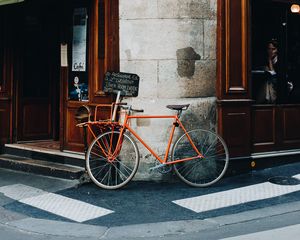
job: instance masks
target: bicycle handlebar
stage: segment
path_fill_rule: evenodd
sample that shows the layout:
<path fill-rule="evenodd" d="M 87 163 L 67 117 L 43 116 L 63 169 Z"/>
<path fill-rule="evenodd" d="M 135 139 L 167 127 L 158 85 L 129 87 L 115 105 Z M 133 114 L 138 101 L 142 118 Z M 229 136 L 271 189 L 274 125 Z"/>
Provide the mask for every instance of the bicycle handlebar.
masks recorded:
<path fill-rule="evenodd" d="M 131 109 L 131 111 L 138 112 L 144 112 L 144 110 L 142 109 Z"/>
<path fill-rule="evenodd" d="M 144 112 L 144 110 L 142 109 L 133 109 L 131 105 L 127 105 L 127 103 L 118 103 L 119 106 L 124 109 L 127 110 L 135 112 Z"/>

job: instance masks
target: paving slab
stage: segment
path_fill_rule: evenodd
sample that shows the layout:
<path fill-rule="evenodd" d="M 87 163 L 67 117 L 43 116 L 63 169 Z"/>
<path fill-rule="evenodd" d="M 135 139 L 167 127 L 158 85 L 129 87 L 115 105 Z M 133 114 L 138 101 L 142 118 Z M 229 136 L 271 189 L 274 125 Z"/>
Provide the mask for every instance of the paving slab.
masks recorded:
<path fill-rule="evenodd" d="M 225 215 L 212 218 L 208 218 L 204 220 L 206 220 L 216 224 L 220 226 L 228 225 L 238 223 L 250 221 L 269 217 L 282 215 L 283 214 L 289 213 L 296 212 L 300 211 L 300 202 L 289 202 L 291 203 L 280 204 L 269 207 L 259 208 L 260 209 L 250 210 L 246 211 L 235 214 Z"/>
<path fill-rule="evenodd" d="M 108 228 L 106 227 L 89 225 L 74 223 L 63 222 L 32 218 L 28 218 L 9 222 L 7 225 L 11 227 L 14 227 L 27 232 L 37 233 L 41 234 L 50 235 L 60 236 L 77 237 L 95 237 L 99 238 L 105 234 Z"/>
<path fill-rule="evenodd" d="M 27 218 L 27 216 L 22 214 L 18 213 L 8 210 L 7 210 L 0 206 L 0 224 L 7 224 L 9 222 L 23 219 Z"/>
<path fill-rule="evenodd" d="M 141 237 L 139 238 L 150 237 L 162 237 L 168 235 L 174 235 L 183 234 L 200 231 L 217 227 L 219 224 L 203 220 L 187 220 L 185 221 L 177 221 L 163 222 L 147 224 L 141 224 L 109 228 L 106 234 L 101 239 L 113 239 L 132 238 L 136 238 Z"/>

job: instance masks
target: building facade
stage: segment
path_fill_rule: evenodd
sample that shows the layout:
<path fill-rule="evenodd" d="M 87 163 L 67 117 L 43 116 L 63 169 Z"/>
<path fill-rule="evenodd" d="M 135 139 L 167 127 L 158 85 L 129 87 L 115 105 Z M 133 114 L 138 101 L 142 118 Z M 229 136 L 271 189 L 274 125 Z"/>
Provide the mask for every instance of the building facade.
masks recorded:
<path fill-rule="evenodd" d="M 44 1 L 26 0 L 19 3 L 6 4 L 11 1 L 0 1 L 1 34 L 0 41 L 0 144 L 52 140 L 58 142 L 61 151 L 83 152 L 83 132 L 76 127 L 75 113 L 82 104 L 93 106 L 99 103 L 111 103 L 115 97 L 103 92 L 103 79 L 107 71 L 118 71 L 138 74 L 140 78 L 139 97 L 123 99 L 136 107 L 144 109 L 146 114 L 172 114 L 165 106 L 169 104 L 191 104 L 190 108 L 183 114 L 182 119 L 190 129 L 199 127 L 216 131 L 224 138 L 228 145 L 235 168 L 249 169 L 254 166 L 257 159 L 268 159 L 275 155 L 297 156 L 300 143 L 300 131 L 297 125 L 300 119 L 300 109 L 298 103 L 284 101 L 271 104 L 257 104 L 254 97 L 253 76 L 253 26 L 259 25 L 254 20 L 259 13 L 260 4 L 265 4 L 271 12 L 280 9 L 282 16 L 287 13 L 292 1 L 286 1 L 277 5 L 277 1 L 233 0 L 83 0 L 66 1 L 50 0 Z M 136 130 L 155 150 L 164 153 L 169 132 L 161 132 L 170 123 L 144 119 L 132 123 Z M 140 146 L 142 163 L 137 177 L 145 179 L 160 177 L 148 174 L 148 167 L 154 165 L 155 160 Z M 282 36 L 288 33 L 275 30 Z M 109 113 L 105 109 L 103 117 Z"/>

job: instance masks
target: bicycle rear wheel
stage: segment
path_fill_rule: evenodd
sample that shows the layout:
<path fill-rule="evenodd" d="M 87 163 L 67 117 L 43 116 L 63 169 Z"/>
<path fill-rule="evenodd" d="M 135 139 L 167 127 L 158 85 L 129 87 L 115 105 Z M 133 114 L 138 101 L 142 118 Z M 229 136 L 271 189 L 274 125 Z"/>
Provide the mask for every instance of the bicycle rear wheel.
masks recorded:
<path fill-rule="evenodd" d="M 89 175 L 92 181 L 98 186 L 105 189 L 115 189 L 120 188 L 126 185 L 134 176 L 138 168 L 139 162 L 139 154 L 137 146 L 133 139 L 125 133 L 121 136 L 120 144 L 117 144 L 120 136 L 120 131 L 110 131 L 103 134 L 99 136 L 93 141 L 88 149 L 86 157 L 86 168 Z"/>
<path fill-rule="evenodd" d="M 229 158 L 228 150 L 226 145 L 223 139 L 218 135 L 210 131 L 206 130 L 199 129 L 195 129 L 184 134 L 177 140 L 173 147 L 171 156 L 173 161 L 198 156 L 195 150 L 192 146 L 187 136 L 187 133 L 198 150 L 205 158 L 198 158 L 181 162 L 174 164 L 174 169 L 179 178 L 186 183 L 192 186 L 197 187 L 204 187 L 209 186 L 217 182 L 225 173 L 228 166 Z"/>

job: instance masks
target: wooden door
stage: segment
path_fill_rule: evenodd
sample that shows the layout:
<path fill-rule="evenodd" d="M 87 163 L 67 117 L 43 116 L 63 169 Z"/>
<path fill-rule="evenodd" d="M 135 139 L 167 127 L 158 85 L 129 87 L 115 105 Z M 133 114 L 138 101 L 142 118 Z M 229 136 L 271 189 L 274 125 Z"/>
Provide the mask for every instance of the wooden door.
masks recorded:
<path fill-rule="evenodd" d="M 49 8 L 45 8 L 44 5 L 35 3 L 33 4 L 25 4 L 22 19 L 19 26 L 20 30 L 19 32 L 21 40 L 19 44 L 20 78 L 18 79 L 17 90 L 17 141 L 22 141 L 46 139 L 52 139 L 58 136 L 57 130 L 58 126 L 58 111 L 59 95 L 57 90 L 59 79 L 59 37 L 58 17 L 54 5 L 49 5 Z"/>
<path fill-rule="evenodd" d="M 17 20 L 13 17 L 18 15 L 18 8 L 13 5 L 7 5 L 5 6 L 1 6 L 0 11 L 0 145 L 5 143 L 9 143 L 12 141 L 13 133 L 12 123 L 13 105 L 13 94 L 12 90 L 13 88 L 14 76 L 15 76 L 13 67 L 14 63 L 14 58 L 16 50 L 16 38 L 14 29 L 16 29 Z"/>
<path fill-rule="evenodd" d="M 61 121 L 61 145 L 64 150 L 73 151 L 83 151 L 84 147 L 83 142 L 83 133 L 82 128 L 76 127 L 76 123 L 75 115 L 79 107 L 83 105 L 88 105 L 92 108 L 99 103 L 111 103 L 113 96 L 107 95 L 102 91 L 103 79 L 106 71 L 119 71 L 119 0 L 102 0 L 74 0 L 65 5 L 66 9 L 65 13 L 65 22 L 69 24 L 68 34 L 66 37 L 66 42 L 68 46 L 68 66 L 62 67 L 61 70 L 62 95 L 63 117 Z M 105 109 L 105 115 L 109 116 L 109 110 Z M 80 87 L 80 94 L 75 90 Z"/>

